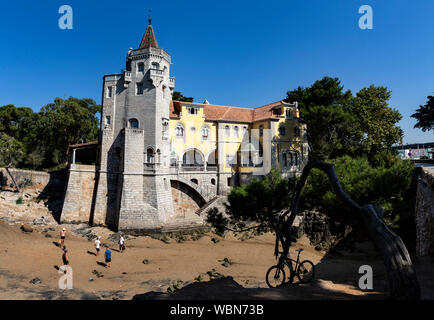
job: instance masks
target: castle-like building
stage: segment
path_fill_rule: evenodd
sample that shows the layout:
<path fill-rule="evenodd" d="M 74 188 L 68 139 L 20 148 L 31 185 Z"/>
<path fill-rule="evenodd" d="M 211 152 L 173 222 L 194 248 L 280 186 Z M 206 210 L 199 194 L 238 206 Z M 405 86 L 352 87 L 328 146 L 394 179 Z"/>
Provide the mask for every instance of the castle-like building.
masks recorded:
<path fill-rule="evenodd" d="M 297 104 L 279 101 L 257 108 L 244 108 L 214 105 L 206 102 L 200 103 L 172 101 L 176 80 L 170 76 L 171 56 L 158 45 L 150 20 L 138 49 L 128 51 L 125 72 L 104 76 L 100 136 L 99 142 L 70 146 L 71 158 L 68 183 L 61 218 L 62 222 L 89 222 L 96 225 L 104 224 L 120 230 L 159 230 L 172 226 L 190 226 L 202 224 L 201 209 L 220 195 L 226 195 L 230 188 L 250 181 L 254 176 L 261 177 L 273 167 L 278 168 L 285 176 L 299 173 L 307 159 L 306 126 L 300 123 Z M 89 149 L 95 149 L 96 159 L 94 166 L 77 161 Z"/>

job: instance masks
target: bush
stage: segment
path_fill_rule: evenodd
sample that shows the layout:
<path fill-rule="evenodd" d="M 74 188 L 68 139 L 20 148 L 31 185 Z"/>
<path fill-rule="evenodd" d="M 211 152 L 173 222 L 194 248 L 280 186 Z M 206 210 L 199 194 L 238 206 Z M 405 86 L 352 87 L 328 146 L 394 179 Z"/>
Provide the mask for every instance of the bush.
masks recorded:
<path fill-rule="evenodd" d="M 23 198 L 21 196 L 16 200 L 16 204 L 18 205 L 21 205 L 23 202 Z"/>
<path fill-rule="evenodd" d="M 413 166 L 409 161 L 397 160 L 389 167 L 384 166 L 373 168 L 365 158 L 353 158 L 345 156 L 329 161 L 335 166 L 337 175 L 345 192 L 355 201 L 360 205 L 372 203 L 380 205 L 385 211 L 384 220 L 394 227 L 398 226 L 400 214 L 404 211 L 411 209 L 406 201 L 404 201 L 404 195 L 410 185 Z M 357 219 L 352 210 L 343 203 L 335 194 L 325 174 L 319 170 L 313 169 L 308 179 L 301 198 L 302 208 L 309 210 L 316 209 L 326 214 L 334 220 L 349 224 L 354 224 Z"/>

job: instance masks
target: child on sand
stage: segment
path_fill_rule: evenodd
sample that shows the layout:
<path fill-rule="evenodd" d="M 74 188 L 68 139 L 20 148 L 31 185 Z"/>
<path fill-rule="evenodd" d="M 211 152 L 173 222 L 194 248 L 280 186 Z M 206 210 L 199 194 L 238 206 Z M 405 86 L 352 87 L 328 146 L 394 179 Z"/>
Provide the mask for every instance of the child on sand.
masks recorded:
<path fill-rule="evenodd" d="M 105 252 L 105 261 L 108 267 L 112 266 L 111 265 L 111 252 L 109 248 L 107 248 Z"/>
<path fill-rule="evenodd" d="M 65 265 L 69 265 L 69 258 L 67 253 L 68 251 L 65 247 L 64 250 L 62 257 L 63 263 Z"/>
<path fill-rule="evenodd" d="M 62 231 L 60 233 L 60 248 L 63 249 L 64 247 L 64 241 L 66 237 L 66 229 L 64 228 L 62 228 Z"/>
<path fill-rule="evenodd" d="M 119 240 L 119 244 L 120 252 L 122 253 L 125 249 L 125 241 L 122 235 L 121 234 Z"/>
<path fill-rule="evenodd" d="M 100 239 L 101 239 L 100 235 L 95 241 L 96 255 L 97 256 L 99 256 L 100 247 L 101 243 Z"/>

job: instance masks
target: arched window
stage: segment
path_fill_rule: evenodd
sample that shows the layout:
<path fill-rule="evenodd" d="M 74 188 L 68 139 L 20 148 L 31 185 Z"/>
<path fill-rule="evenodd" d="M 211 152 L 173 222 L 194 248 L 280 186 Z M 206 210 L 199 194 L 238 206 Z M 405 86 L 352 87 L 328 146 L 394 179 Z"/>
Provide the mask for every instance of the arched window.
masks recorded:
<path fill-rule="evenodd" d="M 244 138 L 247 134 L 248 130 L 247 131 L 247 126 L 244 126 L 242 129 L 242 134 Z"/>
<path fill-rule="evenodd" d="M 170 158 L 170 166 L 173 167 L 177 167 L 178 165 L 178 157 L 176 153 L 174 152 L 172 152 Z"/>
<path fill-rule="evenodd" d="M 204 158 L 202 154 L 199 150 L 195 149 L 192 149 L 188 151 L 183 155 L 183 166 L 188 166 L 186 167 L 194 166 L 198 166 L 202 167 L 204 162 L 203 158 Z"/>
<path fill-rule="evenodd" d="M 150 163 L 154 163 L 154 152 L 152 148 L 148 148 L 147 151 L 147 162 Z"/>
<path fill-rule="evenodd" d="M 137 119 L 133 118 L 134 119 L 130 119 L 128 122 L 129 126 L 129 128 L 139 128 L 139 123 Z"/>
<path fill-rule="evenodd" d="M 198 180 L 196 179 L 191 179 L 191 183 L 192 182 L 198 185 Z"/>
<path fill-rule="evenodd" d="M 225 135 L 226 137 L 230 137 L 230 127 L 231 126 L 227 125 L 225 127 Z"/>
<path fill-rule="evenodd" d="M 264 127 L 265 126 L 261 125 L 259 127 L 259 136 L 261 136 L 262 138 L 264 130 Z"/>
<path fill-rule="evenodd" d="M 203 126 L 205 127 L 202 127 L 201 132 L 202 138 L 203 140 L 207 140 L 209 137 L 209 128 L 207 126 Z"/>
<path fill-rule="evenodd" d="M 234 126 L 234 136 L 238 138 L 239 136 L 239 127 L 238 126 Z"/>
<path fill-rule="evenodd" d="M 152 63 L 152 68 L 154 69 L 158 69 L 156 70 L 160 69 L 160 67 L 159 63 L 155 62 Z"/>
<path fill-rule="evenodd" d="M 178 137 L 183 137 L 184 135 L 184 128 L 182 124 L 177 124 L 175 128 L 175 136 Z"/>
<path fill-rule="evenodd" d="M 216 181 L 213 177 L 211 180 L 211 184 L 214 185 L 216 185 Z"/>

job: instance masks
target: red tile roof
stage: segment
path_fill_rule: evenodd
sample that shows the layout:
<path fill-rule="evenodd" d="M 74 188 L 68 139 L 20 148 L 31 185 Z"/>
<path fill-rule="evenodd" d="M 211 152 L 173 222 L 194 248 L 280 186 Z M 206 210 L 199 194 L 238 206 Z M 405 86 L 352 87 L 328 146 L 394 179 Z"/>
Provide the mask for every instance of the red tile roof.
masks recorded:
<path fill-rule="evenodd" d="M 151 47 L 155 48 L 159 48 L 158 45 L 153 29 L 154 28 L 150 25 L 149 24 L 142 39 L 139 49 L 147 48 Z"/>
<path fill-rule="evenodd" d="M 273 110 L 289 104 L 282 100 L 257 108 L 244 108 L 236 107 L 205 104 L 185 102 L 176 101 L 172 101 L 170 105 L 170 117 L 175 118 L 179 118 L 182 105 L 198 105 L 203 106 L 206 120 L 215 121 L 245 122 L 249 123 L 267 119 L 278 118 L 278 116 L 273 114 Z"/>

